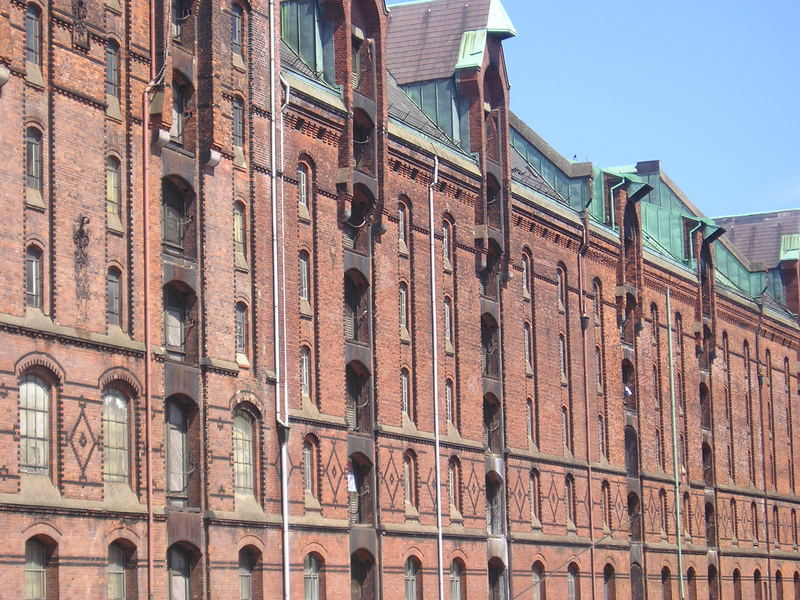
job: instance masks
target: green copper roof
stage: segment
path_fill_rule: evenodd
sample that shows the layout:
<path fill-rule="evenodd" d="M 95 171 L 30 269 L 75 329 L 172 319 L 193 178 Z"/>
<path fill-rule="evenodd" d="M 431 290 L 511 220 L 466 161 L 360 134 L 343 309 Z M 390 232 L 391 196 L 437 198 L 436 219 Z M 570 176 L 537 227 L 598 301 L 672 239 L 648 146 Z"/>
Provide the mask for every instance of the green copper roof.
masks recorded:
<path fill-rule="evenodd" d="M 489 33 L 496 35 L 503 39 L 516 36 L 517 32 L 509 16 L 500 0 L 491 0 L 487 24 L 487 29 Z"/>
<path fill-rule="evenodd" d="M 781 261 L 788 260 L 800 260 L 800 234 L 793 234 L 789 235 L 781 235 L 781 244 L 780 259 Z"/>
<path fill-rule="evenodd" d="M 476 31 L 467 31 L 462 34 L 457 63 L 455 67 L 456 70 L 461 69 L 481 66 L 483 62 L 483 58 L 486 42 L 487 30 L 478 30 Z"/>

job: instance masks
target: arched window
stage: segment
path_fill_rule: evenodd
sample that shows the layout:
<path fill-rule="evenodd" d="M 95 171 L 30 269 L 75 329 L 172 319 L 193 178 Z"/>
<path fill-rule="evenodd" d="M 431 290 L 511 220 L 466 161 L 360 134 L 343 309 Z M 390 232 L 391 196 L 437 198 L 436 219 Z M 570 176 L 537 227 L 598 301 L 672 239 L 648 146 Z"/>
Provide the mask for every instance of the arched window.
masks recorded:
<path fill-rule="evenodd" d="M 233 210 L 233 230 L 235 257 L 241 262 L 246 261 L 247 253 L 247 249 L 245 211 L 244 205 L 240 202 L 235 202 Z"/>
<path fill-rule="evenodd" d="M 452 380 L 447 379 L 445 383 L 445 414 L 447 423 L 451 424 L 454 428 L 458 429 L 458 410 L 457 401 L 454 392 L 453 384 Z"/>
<path fill-rule="evenodd" d="M 614 567 L 610 564 L 606 564 L 603 573 L 603 600 L 616 600 L 615 571 Z"/>
<path fill-rule="evenodd" d="M 173 545 L 168 552 L 169 588 L 169 600 L 189 600 L 192 598 L 191 591 L 191 555 L 187 550 L 177 545 Z"/>
<path fill-rule="evenodd" d="M 120 74 L 119 45 L 113 40 L 108 40 L 105 51 L 105 86 L 107 98 L 119 101 L 120 93 Z"/>
<path fill-rule="evenodd" d="M 242 7 L 237 3 L 233 3 L 231 7 L 231 49 L 233 56 L 234 63 L 243 61 L 243 46 L 245 42 L 244 29 L 244 12 Z"/>
<path fill-rule="evenodd" d="M 192 220 L 190 216 L 187 195 L 173 182 L 169 180 L 164 180 L 162 186 L 163 236 L 163 243 L 170 252 L 180 254 L 192 251 L 191 244 L 186 244 L 193 239 L 189 235 Z"/>
<path fill-rule="evenodd" d="M 530 495 L 531 515 L 532 525 L 535 527 L 541 527 L 541 485 L 540 476 L 538 470 L 532 468 L 530 475 Z"/>
<path fill-rule="evenodd" d="M 130 440 L 129 427 L 129 408 L 127 398 L 117 389 L 112 387 L 106 389 L 103 395 L 103 436 L 104 458 L 104 475 L 106 481 L 128 482 L 129 477 Z"/>
<path fill-rule="evenodd" d="M 25 541 L 25 600 L 48 600 L 58 598 L 57 579 L 57 547 L 54 542 L 49 544 L 44 540 L 37 538 L 31 538 Z M 55 589 L 49 589 L 48 581 L 51 585 L 55 584 Z"/>
<path fill-rule="evenodd" d="M 452 349 L 453 336 L 452 334 L 453 324 L 452 301 L 447 295 L 444 299 L 444 336 L 446 345 L 450 351 Z"/>
<path fill-rule="evenodd" d="M 369 312 L 367 288 L 367 283 L 361 274 L 355 270 L 350 270 L 345 274 L 344 291 L 344 332 L 346 341 L 363 342 L 368 342 L 369 326 Z"/>
<path fill-rule="evenodd" d="M 314 498 L 318 498 L 317 483 L 317 469 L 318 443 L 314 436 L 308 435 L 303 443 L 303 475 L 305 492 L 309 494 Z"/>
<path fill-rule="evenodd" d="M 642 520 L 643 516 L 641 511 L 639 498 L 635 492 L 629 492 L 627 500 L 627 505 L 628 519 L 630 531 L 630 537 L 631 541 L 638 542 L 642 541 L 642 531 L 643 527 Z"/>
<path fill-rule="evenodd" d="M 169 357 L 178 360 L 183 360 L 186 354 L 187 306 L 187 300 L 185 295 L 172 286 L 166 286 L 164 292 L 165 298 L 164 313 L 165 343 Z"/>
<path fill-rule="evenodd" d="M 309 209 L 309 172 L 308 167 L 302 163 L 298 167 L 297 173 L 298 181 L 298 201 L 302 217 L 303 216 L 308 217 L 310 216 Z"/>
<path fill-rule="evenodd" d="M 489 452 L 494 453 L 500 453 L 502 448 L 503 442 L 502 417 L 500 404 L 496 397 L 488 393 L 484 398 L 483 409 L 484 443 Z"/>
<path fill-rule="evenodd" d="M 499 375 L 499 356 L 498 333 L 498 327 L 496 322 L 490 314 L 486 313 L 482 316 L 481 323 L 482 366 L 484 377 L 497 378 Z"/>
<path fill-rule="evenodd" d="M 598 395 L 603 393 L 603 379 L 602 356 L 602 352 L 600 347 L 596 345 L 595 350 L 595 356 L 594 354 L 595 362 L 596 386 Z"/>
<path fill-rule="evenodd" d="M 422 600 L 422 569 L 419 560 L 415 557 L 409 557 L 405 563 L 404 586 L 404 600 Z"/>
<path fill-rule="evenodd" d="M 27 374 L 22 379 L 19 390 L 20 398 L 20 471 L 24 473 L 49 474 L 50 458 L 50 389 L 43 379 L 35 375 Z"/>
<path fill-rule="evenodd" d="M 593 314 L 596 327 L 601 324 L 602 306 L 602 294 L 601 287 L 599 281 L 595 280 L 593 283 L 593 292 L 594 296 L 593 305 Z"/>
<path fill-rule="evenodd" d="M 546 600 L 546 574 L 544 566 L 540 561 L 536 561 L 532 568 L 532 600 Z"/>
<path fill-rule="evenodd" d="M 753 596 L 755 600 L 763 600 L 762 587 L 762 580 L 760 570 L 756 569 L 753 576 L 754 592 L 754 596 Z"/>
<path fill-rule="evenodd" d="M 661 410 L 662 406 L 661 399 L 661 390 L 659 374 L 658 368 L 655 364 L 653 367 L 653 389 L 654 401 L 656 410 Z"/>
<path fill-rule="evenodd" d="M 567 584 L 568 600 L 580 600 L 580 572 L 577 564 L 571 563 L 568 568 L 567 575 Z"/>
<path fill-rule="evenodd" d="M 249 343 L 248 339 L 249 335 L 248 315 L 247 306 L 242 302 L 235 303 L 235 324 L 236 350 L 237 354 L 247 357 L 248 353 Z"/>
<path fill-rule="evenodd" d="M 402 336 L 408 337 L 409 319 L 409 302 L 408 285 L 404 282 L 400 282 L 399 287 L 399 320 L 401 335 Z"/>
<path fill-rule="evenodd" d="M 237 410 L 234 415 L 233 426 L 234 458 L 234 489 L 237 494 L 254 495 L 254 489 L 254 418 L 250 413 L 244 410 Z"/>
<path fill-rule="evenodd" d="M 451 562 L 450 569 L 450 600 L 465 600 L 466 595 L 465 578 L 465 568 L 463 562 L 459 559 L 455 559 Z"/>
<path fill-rule="evenodd" d="M 686 583 L 687 581 L 688 595 L 688 600 L 697 600 L 697 581 L 695 569 L 692 567 L 690 567 L 687 572 Z"/>
<path fill-rule="evenodd" d="M 115 217 L 119 220 L 121 213 L 121 172 L 120 162 L 115 156 L 108 156 L 106 159 L 106 210 L 109 217 Z"/>
<path fill-rule="evenodd" d="M 565 310 L 567 303 L 567 287 L 565 270 L 559 266 L 557 270 L 557 294 L 558 306 L 560 310 Z"/>
<path fill-rule="evenodd" d="M 407 369 L 403 368 L 400 373 L 400 400 L 401 412 L 411 419 L 412 415 L 410 401 L 410 388 L 409 373 Z"/>
<path fill-rule="evenodd" d="M 261 600 L 260 587 L 260 581 L 254 577 L 259 557 L 257 553 L 247 548 L 243 548 L 239 550 L 238 564 L 239 582 L 239 600 Z"/>
<path fill-rule="evenodd" d="M 454 510 L 460 513 L 461 509 L 460 478 L 460 464 L 456 457 L 452 457 L 448 464 L 448 496 L 451 515 L 451 519 Z"/>
<path fill-rule="evenodd" d="M 135 553 L 135 548 L 124 546 L 122 542 L 113 542 L 108 548 L 107 586 L 108 600 L 125 600 L 138 597 L 136 587 L 135 566 L 131 564 L 131 558 Z"/>
<path fill-rule="evenodd" d="M 412 451 L 407 451 L 403 457 L 403 475 L 404 497 L 406 508 L 412 507 L 417 509 L 416 478 L 416 459 Z"/>
<path fill-rule="evenodd" d="M 773 519 L 774 541 L 776 545 L 780 545 L 781 541 L 781 532 L 779 516 L 779 510 L 777 505 L 773 505 L 772 515 Z"/>
<path fill-rule="evenodd" d="M 522 276 L 521 274 L 523 297 L 530 297 L 530 260 L 527 254 L 523 253 L 521 260 L 521 264 Z"/>
<path fill-rule="evenodd" d="M 442 225 L 442 242 L 443 254 L 444 268 L 448 270 L 452 268 L 452 260 L 453 256 L 452 249 L 453 238 L 452 233 L 452 226 L 449 221 L 445 220 Z"/>
<path fill-rule="evenodd" d="M 656 450 L 656 455 L 657 465 L 658 469 L 663 470 L 664 468 L 664 455 L 662 443 L 661 438 L 661 433 L 659 429 L 656 429 L 654 435 L 655 444 Z"/>
<path fill-rule="evenodd" d="M 705 516 L 706 538 L 707 546 L 712 548 L 716 546 L 716 530 L 715 513 L 713 504 L 709 502 L 705 506 Z"/>
<path fill-rule="evenodd" d="M 730 498 L 730 514 L 732 533 L 734 543 L 737 543 L 739 536 L 738 508 L 735 498 Z"/>
<path fill-rule="evenodd" d="M 324 561 L 316 554 L 307 554 L 304 559 L 304 600 L 324 600 L 323 573 Z"/>
<path fill-rule="evenodd" d="M 306 312 L 310 313 L 310 294 L 311 290 L 310 285 L 310 258 L 309 253 L 305 250 L 301 250 L 298 257 L 299 278 L 298 281 L 299 288 L 298 292 L 301 303 L 301 312 Z"/>
<path fill-rule="evenodd" d="M 783 577 L 781 571 L 776 571 L 775 576 L 776 596 L 776 600 L 784 600 L 783 585 Z"/>
<path fill-rule="evenodd" d="M 43 190 L 43 178 L 42 139 L 42 134 L 36 127 L 28 127 L 26 130 L 26 186 L 29 190 L 41 195 Z"/>
<path fill-rule="evenodd" d="M 666 491 L 662 489 L 659 492 L 659 503 L 660 521 L 662 533 L 665 537 L 669 535 L 669 517 L 667 496 Z"/>
<path fill-rule="evenodd" d="M 408 253 L 409 244 L 408 233 L 408 210 L 405 204 L 401 202 L 402 203 L 398 203 L 398 211 L 397 215 L 398 221 L 398 236 L 399 248 L 402 253 Z"/>
<path fill-rule="evenodd" d="M 188 431 L 188 409 L 184 404 L 175 399 L 171 399 L 166 402 L 167 446 L 167 495 L 172 505 L 185 506 L 188 500 L 188 487 L 190 471 L 190 465 Z"/>
<path fill-rule="evenodd" d="M 232 143 L 235 148 L 243 149 L 244 143 L 245 130 L 244 119 L 244 102 L 239 96 L 234 96 L 232 104 Z"/>
<path fill-rule="evenodd" d="M 34 245 L 29 245 L 26 251 L 25 292 L 26 290 L 26 305 L 35 308 L 42 309 L 43 297 L 42 289 L 43 285 L 42 270 L 42 251 Z"/>
<path fill-rule="evenodd" d="M 628 476 L 633 477 L 637 477 L 639 473 L 638 440 L 637 432 L 631 426 L 626 426 L 624 430 L 625 438 L 625 463 Z"/>
<path fill-rule="evenodd" d="M 560 333 L 558 340 L 559 363 L 560 369 L 560 375 L 562 382 L 567 382 L 567 356 L 566 343 L 564 335 Z"/>
<path fill-rule="evenodd" d="M 562 442 L 564 449 L 569 449 L 571 446 L 571 439 L 569 417 L 568 410 L 566 406 L 561 406 L 561 422 Z"/>
<path fill-rule="evenodd" d="M 300 350 L 300 381 L 301 393 L 304 398 L 310 398 L 312 385 L 311 378 L 311 352 L 309 347 L 304 345 Z"/>
<path fill-rule="evenodd" d="M 533 432 L 534 425 L 533 414 L 533 402 L 531 398 L 527 398 L 525 403 L 526 409 L 526 433 L 528 440 L 533 440 L 534 435 Z"/>
<path fill-rule="evenodd" d="M 33 67 L 41 67 L 41 11 L 35 4 L 28 4 L 26 8 L 25 19 L 25 59 L 27 64 Z"/>
<path fill-rule="evenodd" d="M 568 475 L 565 480 L 565 503 L 567 522 L 568 527 L 572 526 L 573 527 L 577 524 L 576 517 L 576 507 L 575 484 L 574 480 L 571 475 Z"/>
<path fill-rule="evenodd" d="M 599 454 L 601 458 L 607 458 L 607 446 L 605 430 L 605 423 L 602 415 L 598 415 L 597 420 L 597 428 L 598 444 Z"/>
<path fill-rule="evenodd" d="M 604 480 L 601 484 L 601 495 L 600 499 L 601 505 L 601 515 L 603 527 L 610 530 L 612 522 L 612 507 L 610 486 L 609 482 Z"/>
<path fill-rule="evenodd" d="M 733 582 L 733 600 L 743 600 L 742 591 L 741 574 L 739 569 L 735 569 L 732 576 Z"/>
<path fill-rule="evenodd" d="M 672 592 L 671 573 L 669 568 L 665 566 L 662 568 L 661 575 L 661 600 L 672 600 Z"/>
<path fill-rule="evenodd" d="M 532 346 L 531 327 L 529 323 L 525 322 L 523 326 L 523 355 L 525 363 L 526 372 L 532 372 Z"/>

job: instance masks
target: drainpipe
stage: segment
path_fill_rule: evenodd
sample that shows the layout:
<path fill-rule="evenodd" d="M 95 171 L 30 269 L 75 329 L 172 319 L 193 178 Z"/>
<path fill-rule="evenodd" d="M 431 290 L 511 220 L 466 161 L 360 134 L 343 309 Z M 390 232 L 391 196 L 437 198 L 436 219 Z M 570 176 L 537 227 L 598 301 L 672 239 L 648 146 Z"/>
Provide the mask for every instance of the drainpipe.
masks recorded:
<path fill-rule="evenodd" d="M 275 386 L 275 410 L 280 448 L 281 472 L 282 554 L 283 598 L 288 600 L 290 596 L 289 530 L 287 469 L 288 461 L 287 439 L 288 435 L 288 409 L 284 413 L 281 409 L 281 389 L 282 383 L 280 354 L 281 312 L 280 302 L 281 298 L 279 283 L 280 275 L 278 260 L 278 219 L 276 171 L 277 167 L 276 146 L 276 75 L 275 56 L 276 52 L 275 19 L 275 0 L 269 0 L 269 35 L 270 55 L 269 62 L 270 84 L 269 104 L 270 108 L 270 174 L 272 249 L 273 334 Z"/>
<path fill-rule="evenodd" d="M 767 575 L 766 579 L 767 589 L 767 600 L 771 600 L 772 594 L 771 544 L 770 535 L 769 516 L 767 506 L 767 475 L 766 452 L 764 433 L 765 433 L 763 411 L 763 375 L 761 371 L 760 346 L 761 332 L 763 324 L 764 312 L 763 295 L 766 289 L 761 294 L 756 301 L 759 308 L 759 315 L 756 333 L 755 344 L 757 376 L 759 408 L 759 422 L 761 433 L 762 475 L 763 485 L 762 504 L 764 517 L 765 539 L 767 554 Z"/>
<path fill-rule="evenodd" d="M 164 74 L 164 64 L 160 71 L 156 71 L 156 55 L 157 47 L 155 17 L 157 13 L 156 0 L 149 0 L 150 68 L 150 80 L 143 91 L 141 100 L 142 120 L 142 174 L 143 260 L 143 323 L 144 345 L 145 444 L 146 494 L 147 520 L 146 552 L 147 570 L 147 599 L 153 600 L 154 576 L 154 530 L 152 432 L 152 398 L 151 391 L 152 369 L 150 310 L 150 238 L 149 234 L 150 224 L 149 208 L 150 188 L 150 172 L 149 168 L 150 156 L 150 130 L 149 97 L 153 89 L 162 82 Z"/>
<path fill-rule="evenodd" d="M 609 188 L 610 200 L 609 206 L 610 212 L 610 218 L 611 228 L 615 227 L 615 212 L 614 191 L 624 185 L 626 180 L 623 176 L 618 184 L 616 184 Z"/>
<path fill-rule="evenodd" d="M 683 559 L 682 542 L 681 502 L 678 451 L 678 439 L 674 379 L 674 362 L 673 347 L 671 302 L 670 287 L 666 291 L 666 300 L 668 343 L 669 373 L 669 380 L 673 458 L 674 488 L 674 496 L 677 548 L 679 588 L 679 598 L 684 599 Z"/>
<path fill-rule="evenodd" d="M 439 161 L 438 156 L 434 155 L 434 169 L 433 178 L 429 186 L 429 230 L 430 252 L 431 302 L 433 377 L 433 397 L 435 442 L 436 508 L 438 567 L 439 599 L 444 600 L 443 546 L 442 531 L 441 486 L 439 394 L 439 372 L 437 315 L 438 309 L 436 287 L 436 266 L 434 204 L 434 187 L 438 184 L 439 176 Z"/>
<path fill-rule="evenodd" d="M 589 436 L 590 432 L 589 424 L 590 420 L 588 381 L 588 364 L 589 360 L 587 335 L 589 319 L 585 311 L 584 284 L 584 258 L 589 246 L 589 207 L 593 199 L 593 185 L 590 177 L 589 189 L 590 197 L 584 208 L 581 221 L 582 229 L 581 245 L 579 249 L 578 258 L 579 304 L 581 326 L 581 335 L 583 359 L 583 381 L 585 420 L 585 447 L 588 472 L 588 498 L 589 506 L 593 507 L 593 470 L 591 465 Z M 596 581 L 594 552 L 595 548 L 593 510 L 589 510 L 589 524 L 590 550 L 591 598 L 594 600 L 596 596 Z"/>

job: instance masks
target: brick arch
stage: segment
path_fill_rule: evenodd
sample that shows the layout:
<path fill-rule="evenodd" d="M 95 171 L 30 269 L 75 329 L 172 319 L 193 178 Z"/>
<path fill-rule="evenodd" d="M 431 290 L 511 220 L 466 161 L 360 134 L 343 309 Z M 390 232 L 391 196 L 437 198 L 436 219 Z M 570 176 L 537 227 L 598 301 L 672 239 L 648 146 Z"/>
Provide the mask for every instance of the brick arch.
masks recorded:
<path fill-rule="evenodd" d="M 106 536 L 107 545 L 120 541 L 124 541 L 130 546 L 137 549 L 137 554 L 141 543 L 141 537 L 131 528 L 124 526 L 115 526 L 107 531 Z"/>
<path fill-rule="evenodd" d="M 62 532 L 53 525 L 52 524 L 40 521 L 32 524 L 26 528 L 22 529 L 21 532 L 26 539 L 38 536 L 45 536 L 60 544 L 63 536 Z"/>
<path fill-rule="evenodd" d="M 258 537 L 252 534 L 248 534 L 238 540 L 237 545 L 237 552 L 248 547 L 252 547 L 258 550 L 261 554 L 262 560 L 266 553 L 267 548 L 263 541 Z"/>
<path fill-rule="evenodd" d="M 420 563 L 424 562 L 425 555 L 422 549 L 418 546 L 409 546 L 402 552 L 403 565 L 408 558 L 413 557 L 420 561 Z"/>
<path fill-rule="evenodd" d="M 19 359 L 15 365 L 14 370 L 19 378 L 28 370 L 34 367 L 40 367 L 45 369 L 50 372 L 59 385 L 63 385 L 65 381 L 65 371 L 55 358 L 47 354 L 38 352 L 32 352 Z"/>
<path fill-rule="evenodd" d="M 255 408 L 258 412 L 259 416 L 263 416 L 265 413 L 263 402 L 255 392 L 244 389 L 238 391 L 230 398 L 228 406 L 231 412 L 241 405 L 248 404 Z"/>
<path fill-rule="evenodd" d="M 319 555 L 327 565 L 327 557 L 329 553 L 328 549 L 320 542 L 316 541 L 311 541 L 304 546 L 302 550 L 302 554 L 304 557 L 309 554 L 315 553 Z"/>
<path fill-rule="evenodd" d="M 136 376 L 130 371 L 123 367 L 112 367 L 103 373 L 98 380 L 98 387 L 101 391 L 108 387 L 113 383 L 117 381 L 122 381 L 134 391 L 138 396 L 143 394 L 143 387 Z"/>

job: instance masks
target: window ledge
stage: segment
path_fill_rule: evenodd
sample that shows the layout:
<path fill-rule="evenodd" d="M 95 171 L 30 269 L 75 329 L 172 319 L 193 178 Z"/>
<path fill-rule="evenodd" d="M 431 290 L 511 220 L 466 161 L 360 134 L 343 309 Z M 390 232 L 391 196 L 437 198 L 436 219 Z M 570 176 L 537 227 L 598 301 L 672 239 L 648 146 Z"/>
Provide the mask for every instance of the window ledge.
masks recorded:
<path fill-rule="evenodd" d="M 531 365 L 528 363 L 526 366 L 525 373 L 527 377 L 533 377 L 534 373 Z"/>
<path fill-rule="evenodd" d="M 106 116 L 113 119 L 121 122 L 122 118 L 119 98 L 112 95 L 106 94 Z"/>
<path fill-rule="evenodd" d="M 446 273 L 451 273 L 453 272 L 453 268 L 451 262 L 448 258 L 444 258 L 443 261 L 443 268 Z"/>
<path fill-rule="evenodd" d="M 419 522 L 419 512 L 416 507 L 412 504 L 406 501 L 405 504 L 405 516 L 406 520 L 409 520 Z"/>
<path fill-rule="evenodd" d="M 242 54 L 237 53 L 233 53 L 232 58 L 232 63 L 234 68 L 243 72 L 245 72 L 246 68 Z"/>
<path fill-rule="evenodd" d="M 408 248 L 406 244 L 403 240 L 399 240 L 398 243 L 398 251 L 400 255 L 407 258 L 409 256 L 409 252 Z"/>
<path fill-rule="evenodd" d="M 233 146 L 234 154 L 234 159 L 233 163 L 235 167 L 245 168 L 246 165 L 243 148 L 240 146 Z"/>
<path fill-rule="evenodd" d="M 122 13 L 122 9 L 120 4 L 118 0 L 106 0 L 105 4 L 107 8 L 108 8 L 113 11 L 121 14 Z"/>
<path fill-rule="evenodd" d="M 311 223 L 311 217 L 307 205 L 299 202 L 298 205 L 298 215 L 300 220 L 306 223 Z"/>
<path fill-rule="evenodd" d="M 449 510 L 450 520 L 451 524 L 463 525 L 463 517 L 459 510 L 455 506 L 451 504 Z"/>
<path fill-rule="evenodd" d="M 32 188 L 26 188 L 26 202 L 28 206 L 39 209 L 46 209 L 46 206 L 43 200 L 40 190 Z"/>
<path fill-rule="evenodd" d="M 42 74 L 40 66 L 34 63 L 26 62 L 26 78 L 25 78 L 27 82 L 39 87 L 44 87 L 44 83 Z"/>
<path fill-rule="evenodd" d="M 531 296 L 529 290 L 523 290 L 523 299 L 526 301 L 530 302 L 531 298 Z"/>
<path fill-rule="evenodd" d="M 249 266 L 247 260 L 244 255 L 240 252 L 236 252 L 235 255 L 234 265 L 235 269 L 242 271 L 249 271 Z"/>
<path fill-rule="evenodd" d="M 454 348 L 452 342 L 448 339 L 445 344 L 445 350 L 446 354 L 450 355 L 454 355 Z"/>
<path fill-rule="evenodd" d="M 244 369 L 250 369 L 251 364 L 246 354 L 241 353 L 237 352 L 236 357 L 236 362 L 238 366 Z"/>
<path fill-rule="evenodd" d="M 305 510 L 320 513 L 322 509 L 321 505 L 317 498 L 313 494 L 310 490 L 304 490 L 304 504 Z"/>
<path fill-rule="evenodd" d="M 400 333 L 400 337 L 401 341 L 406 343 L 410 343 L 411 339 L 407 328 L 403 327 L 401 327 Z"/>
<path fill-rule="evenodd" d="M 306 299 L 301 298 L 300 303 L 300 311 L 301 315 L 309 318 L 313 317 L 313 313 L 309 301 Z"/>
<path fill-rule="evenodd" d="M 124 234 L 125 230 L 119 217 L 119 215 L 111 213 L 107 213 L 107 230 L 113 233 L 118 234 Z"/>

